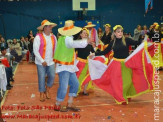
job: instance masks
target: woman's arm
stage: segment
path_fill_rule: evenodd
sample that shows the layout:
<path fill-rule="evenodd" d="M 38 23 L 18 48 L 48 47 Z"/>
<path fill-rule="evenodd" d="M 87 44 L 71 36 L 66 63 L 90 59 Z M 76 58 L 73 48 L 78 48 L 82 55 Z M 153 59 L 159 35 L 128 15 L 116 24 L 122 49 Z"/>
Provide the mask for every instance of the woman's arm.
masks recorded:
<path fill-rule="evenodd" d="M 113 41 L 111 41 L 107 48 L 103 51 L 101 51 L 95 52 L 95 56 L 104 55 L 111 51 L 112 49 Z"/>

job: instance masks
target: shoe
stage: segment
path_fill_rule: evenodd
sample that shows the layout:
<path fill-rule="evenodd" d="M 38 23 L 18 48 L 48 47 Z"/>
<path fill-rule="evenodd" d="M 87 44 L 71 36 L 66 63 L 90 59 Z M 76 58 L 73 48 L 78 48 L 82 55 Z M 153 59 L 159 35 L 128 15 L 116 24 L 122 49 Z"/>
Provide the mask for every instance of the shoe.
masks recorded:
<path fill-rule="evenodd" d="M 7 86 L 12 88 L 13 86 L 11 84 L 7 85 Z"/>
<path fill-rule="evenodd" d="M 12 87 L 6 86 L 6 88 L 7 90 L 11 90 Z"/>
<path fill-rule="evenodd" d="M 14 82 L 14 79 L 12 78 L 11 77 L 10 81 Z"/>
<path fill-rule="evenodd" d="M 45 101 L 45 96 L 44 92 L 41 92 L 40 95 L 40 101 L 43 102 Z"/>
<path fill-rule="evenodd" d="M 89 93 L 87 93 L 83 92 L 84 97 L 85 96 L 89 96 Z"/>
<path fill-rule="evenodd" d="M 61 107 L 61 105 L 57 106 L 56 104 L 54 107 L 54 109 L 55 111 L 66 112 L 68 111 L 67 107 Z"/>
<path fill-rule="evenodd" d="M 130 101 L 131 103 L 131 98 L 127 98 L 129 103 Z"/>
<path fill-rule="evenodd" d="M 126 102 L 122 102 L 122 105 L 127 105 L 127 103 Z"/>
<path fill-rule="evenodd" d="M 67 105 L 67 108 L 69 111 L 78 112 L 80 111 L 80 108 L 78 108 L 74 105 L 70 106 Z"/>

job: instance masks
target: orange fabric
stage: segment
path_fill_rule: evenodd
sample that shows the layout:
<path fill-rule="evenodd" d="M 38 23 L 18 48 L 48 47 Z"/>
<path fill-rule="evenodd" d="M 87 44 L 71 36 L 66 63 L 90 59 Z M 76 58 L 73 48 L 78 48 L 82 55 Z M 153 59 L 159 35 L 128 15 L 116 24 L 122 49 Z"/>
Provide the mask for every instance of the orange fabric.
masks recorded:
<path fill-rule="evenodd" d="M 74 25 L 73 25 L 69 27 L 64 27 L 63 31 L 64 30 L 68 30 L 74 28 Z"/>
<path fill-rule="evenodd" d="M 40 24 L 43 25 L 49 20 L 45 20 Z"/>
<path fill-rule="evenodd" d="M 84 63 L 88 63 L 89 62 L 85 59 L 84 59 L 77 57 L 77 61 L 78 60 Z"/>
<path fill-rule="evenodd" d="M 93 22 L 88 22 L 88 25 L 91 25 L 92 23 Z"/>
<path fill-rule="evenodd" d="M 67 65 L 74 65 L 75 53 L 75 51 L 72 59 L 72 62 L 65 62 L 54 59 L 53 61 L 60 64 Z"/>
<path fill-rule="evenodd" d="M 53 57 L 54 55 L 54 47 L 55 49 L 54 43 L 54 39 L 52 35 L 51 37 L 52 44 L 53 52 Z"/>

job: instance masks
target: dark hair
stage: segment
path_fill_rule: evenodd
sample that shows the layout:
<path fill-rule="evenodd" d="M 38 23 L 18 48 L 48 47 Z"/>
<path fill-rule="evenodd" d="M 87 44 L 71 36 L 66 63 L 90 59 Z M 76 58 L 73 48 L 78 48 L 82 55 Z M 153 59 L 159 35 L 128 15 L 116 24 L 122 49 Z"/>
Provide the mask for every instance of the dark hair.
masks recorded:
<path fill-rule="evenodd" d="M 1 52 L 5 50 L 7 49 L 5 47 L 1 47 Z"/>

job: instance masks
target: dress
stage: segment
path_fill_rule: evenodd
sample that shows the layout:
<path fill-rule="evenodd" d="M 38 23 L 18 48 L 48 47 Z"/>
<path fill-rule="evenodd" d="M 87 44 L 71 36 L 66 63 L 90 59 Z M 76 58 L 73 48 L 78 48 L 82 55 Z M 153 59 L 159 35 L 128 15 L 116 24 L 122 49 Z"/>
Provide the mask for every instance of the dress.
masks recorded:
<path fill-rule="evenodd" d="M 113 40 L 108 48 L 104 51 L 95 53 L 96 56 L 101 55 L 103 55 L 112 49 L 113 49 L 114 53 L 114 57 L 110 62 L 108 65 L 104 65 L 103 63 L 89 59 L 89 69 L 91 78 L 96 85 L 114 97 L 115 101 L 119 104 L 123 103 L 124 102 L 128 103 L 128 98 L 134 97 L 147 92 L 153 90 L 154 80 L 153 82 L 154 76 L 154 68 L 151 61 L 151 58 L 147 50 L 147 42 L 142 43 L 129 57 L 128 45 L 136 45 L 140 43 L 140 41 L 134 41 L 130 38 L 126 38 L 125 40 L 126 42 L 126 46 L 122 44 L 122 39 L 116 39 L 114 47 L 113 44 Z"/>
<path fill-rule="evenodd" d="M 78 48 L 76 49 L 77 53 L 77 62 L 78 60 L 77 66 L 79 70 L 79 71 L 76 72 L 77 77 L 79 81 L 79 88 L 78 93 L 81 91 L 82 87 L 83 86 L 87 84 L 88 83 L 89 83 L 87 87 L 87 89 L 92 88 L 94 88 L 92 84 L 92 81 L 91 81 L 88 69 L 88 63 L 87 58 L 91 51 L 93 54 L 94 50 L 93 47 L 90 45 L 88 45 L 84 48 Z"/>

